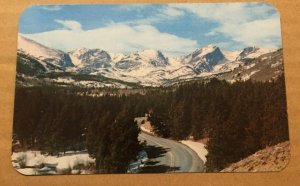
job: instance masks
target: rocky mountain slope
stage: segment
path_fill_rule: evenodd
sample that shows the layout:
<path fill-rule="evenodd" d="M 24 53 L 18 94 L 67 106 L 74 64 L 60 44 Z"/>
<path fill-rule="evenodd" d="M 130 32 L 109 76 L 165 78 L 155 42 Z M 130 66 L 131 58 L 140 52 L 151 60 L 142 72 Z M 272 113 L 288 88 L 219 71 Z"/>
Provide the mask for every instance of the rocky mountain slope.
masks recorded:
<path fill-rule="evenodd" d="M 45 66 L 46 64 L 54 65 L 60 68 L 65 69 L 65 68 L 74 66 L 74 65 L 71 60 L 69 55 L 62 51 L 50 48 L 43 45 L 39 43 L 24 37 L 20 36 L 18 36 L 18 51 L 25 54 L 29 55 L 39 60 L 40 63 Z"/>
<path fill-rule="evenodd" d="M 74 64 L 76 68 L 83 70 L 87 70 L 86 73 L 89 73 L 99 68 L 107 68 L 111 67 L 110 61 L 111 63 L 111 58 L 109 54 L 106 51 L 98 49 L 93 49 L 79 48 L 79 49 L 69 52 L 69 54 L 73 64 Z"/>
<path fill-rule="evenodd" d="M 272 52 L 264 54 L 256 58 L 254 58 L 250 61 L 241 63 L 235 68 L 229 72 L 228 73 L 224 73 L 219 75 L 218 78 L 227 80 L 233 82 L 240 80 L 244 81 L 250 79 L 258 81 L 263 81 L 270 80 L 275 78 L 279 75 L 283 73 L 283 54 L 282 49 L 279 49 L 279 50 Z M 226 67 L 227 63 L 224 67 L 222 68 Z"/>
<path fill-rule="evenodd" d="M 188 64 L 194 67 L 195 71 L 199 73 L 204 72 L 208 72 L 213 71 L 215 65 L 222 63 L 226 61 L 225 57 L 221 51 L 217 46 L 210 45 L 204 48 L 198 49 L 191 54 L 188 55 L 183 58 L 182 61 L 183 64 Z"/>
<path fill-rule="evenodd" d="M 262 150 L 258 151 L 254 154 L 236 163 L 235 163 L 224 169 L 220 172 L 262 172 L 279 171 L 283 170 L 288 164 L 291 156 L 290 151 L 290 145 L 289 141 L 286 141 L 270 147 L 268 147 Z"/>

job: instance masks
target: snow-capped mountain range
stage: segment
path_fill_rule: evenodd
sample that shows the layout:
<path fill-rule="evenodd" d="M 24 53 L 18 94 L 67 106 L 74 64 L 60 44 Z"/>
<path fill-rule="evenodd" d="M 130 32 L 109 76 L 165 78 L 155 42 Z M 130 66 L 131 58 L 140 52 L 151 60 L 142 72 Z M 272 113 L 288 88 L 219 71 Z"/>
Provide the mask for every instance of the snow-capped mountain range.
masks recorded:
<path fill-rule="evenodd" d="M 101 76 L 112 79 L 133 83 L 137 83 L 141 85 L 158 86 L 167 84 L 173 82 L 201 77 L 205 77 L 230 72 L 239 67 L 246 65 L 258 57 L 274 51 L 275 50 L 255 47 L 250 47 L 237 51 L 230 52 L 228 51 L 222 51 L 218 46 L 209 45 L 206 47 L 197 49 L 193 52 L 184 56 L 178 57 L 167 57 L 160 51 L 152 49 L 148 49 L 136 52 L 128 55 L 111 53 L 100 49 L 92 49 L 80 48 L 69 52 L 65 52 L 45 46 L 35 41 L 19 36 L 18 39 L 18 53 L 23 55 L 20 61 L 28 61 L 28 57 L 36 62 L 35 67 L 31 65 L 29 69 L 33 70 L 37 67 L 43 68 L 36 72 L 46 74 L 56 72 L 66 72 L 76 74 L 84 74 L 88 75 Z"/>

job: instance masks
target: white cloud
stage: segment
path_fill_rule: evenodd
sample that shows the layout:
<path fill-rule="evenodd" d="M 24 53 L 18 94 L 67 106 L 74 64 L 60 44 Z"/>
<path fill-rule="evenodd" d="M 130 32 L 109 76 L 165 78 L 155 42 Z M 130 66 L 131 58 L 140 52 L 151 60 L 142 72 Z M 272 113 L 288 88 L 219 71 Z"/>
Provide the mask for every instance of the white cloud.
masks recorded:
<path fill-rule="evenodd" d="M 200 17 L 205 18 L 216 21 L 220 23 L 238 23 L 245 22 L 258 19 L 262 19 L 270 16 L 269 11 L 274 10 L 272 7 L 267 4 L 263 3 L 205 3 L 201 3 L 199 4 L 175 4 L 169 6 L 174 7 L 191 12 L 199 16 Z"/>
<path fill-rule="evenodd" d="M 173 20 L 179 17 L 179 16 L 183 16 L 185 13 L 184 11 L 179 9 L 175 7 L 167 6 L 163 6 L 163 7 L 158 9 L 156 13 L 152 16 L 150 16 L 146 18 L 130 20 L 131 21 L 126 21 L 119 24 L 127 24 L 136 25 L 145 24 L 150 25 L 156 23 Z M 141 10 L 145 7 L 143 6 L 138 6 L 138 10 Z M 132 6 L 131 8 L 128 7 L 128 10 L 132 10 Z M 122 5 L 122 8 L 126 8 L 127 6 L 123 7 Z M 134 5 L 133 7 L 135 7 Z"/>
<path fill-rule="evenodd" d="M 48 11 L 58 11 L 62 9 L 62 7 L 57 5 L 46 5 L 48 6 L 41 5 L 40 8 Z"/>
<path fill-rule="evenodd" d="M 82 30 L 81 28 L 81 24 L 79 22 L 71 20 L 56 20 L 54 21 L 61 24 L 66 28 L 74 31 L 78 31 Z"/>
<path fill-rule="evenodd" d="M 170 5 L 171 7 L 175 7 L 182 10 L 192 13 L 202 18 L 218 23 L 218 26 L 206 34 L 206 36 L 214 36 L 220 34 L 230 38 L 231 40 L 247 46 L 253 45 L 273 47 L 281 44 L 281 39 L 280 20 L 278 14 L 273 7 L 268 4 L 264 3 L 219 3 L 215 4 L 211 3 L 209 4 L 182 4 Z"/>
<path fill-rule="evenodd" d="M 178 9 L 173 7 L 168 6 L 166 7 L 165 8 L 161 10 L 162 14 L 166 16 L 176 17 L 184 15 L 184 11 Z"/>
<path fill-rule="evenodd" d="M 231 37 L 234 41 L 238 42 L 252 46 L 257 45 L 255 46 L 273 47 L 281 43 L 281 38 L 280 23 L 279 19 L 275 17 L 276 18 L 270 18 L 259 20 L 252 21 L 247 23 L 243 23 L 239 25 L 232 25 L 228 24 L 221 27 L 215 30 L 215 32 L 226 34 L 226 35 Z"/>
<path fill-rule="evenodd" d="M 58 21 L 61 23 L 67 28 L 73 28 L 70 30 L 65 29 L 33 34 L 23 34 L 24 36 L 41 43 L 47 46 L 67 51 L 73 50 L 80 47 L 93 48 L 100 48 L 112 52 L 117 52 L 128 53 L 149 48 L 160 50 L 165 54 L 170 56 L 188 54 L 198 47 L 197 41 L 180 37 L 167 33 L 162 33 L 154 27 L 150 25 L 141 25 L 131 26 L 124 24 L 114 24 L 99 28 L 90 30 L 81 30 L 79 31 L 76 29 L 81 28 L 77 23 L 74 30 L 74 20 L 71 25 L 69 21 Z"/>

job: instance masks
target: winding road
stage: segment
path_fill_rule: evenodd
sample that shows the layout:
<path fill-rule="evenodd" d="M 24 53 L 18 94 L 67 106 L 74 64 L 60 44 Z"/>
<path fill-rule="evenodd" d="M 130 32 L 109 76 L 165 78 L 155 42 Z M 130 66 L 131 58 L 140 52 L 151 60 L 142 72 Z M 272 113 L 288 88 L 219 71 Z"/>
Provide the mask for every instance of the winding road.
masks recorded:
<path fill-rule="evenodd" d="M 142 170 L 142 172 L 154 173 L 157 172 L 204 172 L 204 163 L 193 150 L 186 146 L 180 143 L 175 141 L 154 136 L 142 132 L 139 136 L 140 141 L 146 141 L 147 143 L 146 150 L 148 154 L 150 160 Z"/>

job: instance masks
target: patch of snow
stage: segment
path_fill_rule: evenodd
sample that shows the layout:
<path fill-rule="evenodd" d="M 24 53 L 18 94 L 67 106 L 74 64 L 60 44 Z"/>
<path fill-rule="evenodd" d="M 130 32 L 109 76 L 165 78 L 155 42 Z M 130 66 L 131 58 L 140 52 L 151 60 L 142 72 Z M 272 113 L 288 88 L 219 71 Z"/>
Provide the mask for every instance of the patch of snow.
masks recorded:
<path fill-rule="evenodd" d="M 182 63 L 183 57 L 169 57 L 168 60 L 170 65 L 167 67 L 171 68 L 169 67 L 174 68 L 178 68 L 182 66 Z"/>
<path fill-rule="evenodd" d="M 247 58 L 255 58 L 267 53 L 269 53 L 273 51 L 274 51 L 274 49 L 266 48 L 259 48 L 256 52 L 250 53 L 251 54 L 247 55 Z"/>
<path fill-rule="evenodd" d="M 57 171 L 73 170 L 76 166 L 81 165 L 88 166 L 86 165 L 92 164 L 96 161 L 90 157 L 88 153 L 84 152 L 77 154 L 72 154 L 58 157 L 54 156 L 50 156 L 44 155 L 39 151 L 27 151 L 25 152 L 14 152 L 11 157 L 14 164 L 13 164 L 16 169 L 23 174 L 27 175 L 31 175 L 36 174 L 33 169 L 19 169 L 21 161 L 23 161 L 27 167 L 35 167 L 39 166 L 43 164 L 50 164 L 56 167 Z M 16 162 L 18 162 L 19 166 L 18 166 Z"/>
<path fill-rule="evenodd" d="M 246 81 L 250 79 L 250 75 L 248 74 L 244 74 L 246 75 L 243 75 L 241 79 L 244 81 Z"/>
<path fill-rule="evenodd" d="M 215 66 L 214 67 L 214 71 L 220 71 L 224 65 L 225 64 L 219 64 Z"/>
<path fill-rule="evenodd" d="M 82 61 L 80 60 L 76 57 L 74 55 L 70 55 L 70 57 L 72 61 L 72 63 L 76 66 L 78 66 L 82 64 Z"/>
<path fill-rule="evenodd" d="M 235 61 L 241 52 L 242 51 L 222 51 L 223 54 L 227 60 L 231 61 Z"/>
<path fill-rule="evenodd" d="M 71 83 L 75 82 L 75 80 L 71 78 L 56 78 L 58 79 L 53 79 L 54 82 L 63 83 Z"/>
<path fill-rule="evenodd" d="M 257 64 L 253 63 L 244 67 L 245 69 L 249 69 L 255 66 Z"/>
<path fill-rule="evenodd" d="M 250 75 L 251 76 L 260 71 L 261 70 L 255 70 L 251 72 Z"/>
<path fill-rule="evenodd" d="M 213 75 L 215 73 L 209 72 L 202 72 L 202 73 L 197 76 L 200 77 L 204 77 Z"/>
<path fill-rule="evenodd" d="M 159 53 L 159 51 L 152 49 L 145 49 L 147 50 L 140 51 L 139 54 L 144 57 L 151 59 L 153 59 L 154 57 L 154 59 L 158 57 Z"/>
<path fill-rule="evenodd" d="M 79 174 L 80 172 L 80 170 L 73 170 L 72 169 L 71 174 Z"/>
<path fill-rule="evenodd" d="M 151 130 L 146 128 L 143 126 L 142 126 L 139 128 L 143 131 L 147 132 L 148 133 L 152 133 L 152 131 Z"/>
<path fill-rule="evenodd" d="M 277 63 L 271 64 L 271 68 L 274 68 L 278 66 L 282 65 L 282 62 L 280 61 L 275 62 Z"/>
<path fill-rule="evenodd" d="M 35 169 L 33 168 L 26 168 L 22 169 L 16 169 L 17 171 L 24 175 L 37 175 L 37 173 Z"/>
<path fill-rule="evenodd" d="M 92 174 L 94 173 L 89 170 L 81 170 L 80 173 L 81 174 L 83 175 L 88 174 Z"/>
<path fill-rule="evenodd" d="M 229 80 L 227 81 L 232 84 L 236 82 L 236 80 L 234 79 Z"/>
<path fill-rule="evenodd" d="M 12 162 L 13 167 L 19 169 L 20 167 L 19 163 L 16 162 Z"/>
<path fill-rule="evenodd" d="M 206 47 L 200 49 L 201 51 L 201 56 L 203 56 L 214 51 L 217 47 L 211 44 Z"/>
<path fill-rule="evenodd" d="M 196 152 L 199 157 L 204 163 L 205 164 L 207 160 L 206 157 L 206 156 L 208 153 L 207 149 L 205 148 L 205 144 L 202 143 L 189 140 L 183 140 L 179 142 L 181 142 L 181 143 L 186 145 Z"/>
<path fill-rule="evenodd" d="M 223 64 L 219 64 L 214 67 L 213 73 L 216 74 L 218 73 L 231 71 L 233 70 L 241 65 L 243 65 L 243 63 L 238 61 L 230 61 L 232 62 L 227 62 Z"/>
<path fill-rule="evenodd" d="M 112 62 L 115 62 L 113 63 L 120 61 L 123 57 L 124 59 L 125 55 L 121 53 L 109 53 L 109 54 L 111 57 Z"/>

